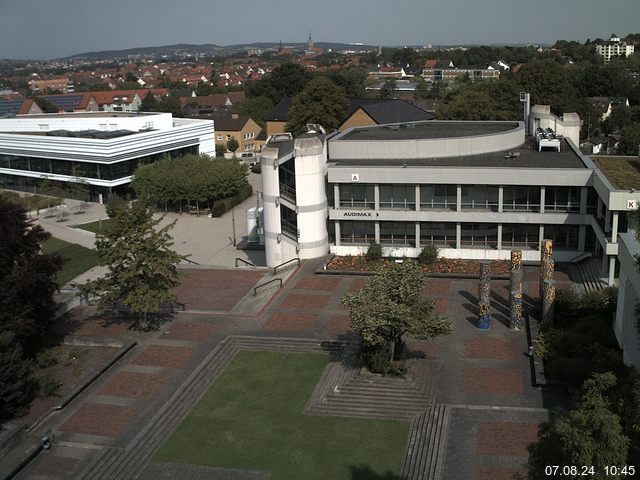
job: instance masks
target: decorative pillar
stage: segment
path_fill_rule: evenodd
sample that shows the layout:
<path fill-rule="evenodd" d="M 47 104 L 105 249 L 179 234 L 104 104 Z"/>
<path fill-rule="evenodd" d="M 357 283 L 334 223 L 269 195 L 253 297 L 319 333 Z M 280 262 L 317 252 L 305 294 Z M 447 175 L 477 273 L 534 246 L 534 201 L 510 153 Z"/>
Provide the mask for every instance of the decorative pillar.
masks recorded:
<path fill-rule="evenodd" d="M 490 329 L 490 282 L 491 278 L 490 269 L 490 262 L 480 262 L 480 269 L 479 291 L 478 298 L 478 323 L 477 327 L 480 329 Z"/>
<path fill-rule="evenodd" d="M 553 280 L 554 264 L 552 253 L 552 240 L 548 239 L 543 239 L 541 247 L 541 254 L 540 277 L 540 297 L 544 299 L 544 290 L 546 287 L 545 280 Z"/>
<path fill-rule="evenodd" d="M 510 328 L 517 330 L 521 328 L 523 320 L 522 313 L 522 282 L 523 278 L 522 265 L 522 251 L 518 250 L 511 250 L 511 264 L 510 287 Z"/>
<path fill-rule="evenodd" d="M 556 281 L 552 279 L 547 279 L 549 280 L 545 280 L 545 284 L 543 300 L 542 307 L 542 319 L 544 324 L 553 324 L 555 304 L 556 288 Z"/>

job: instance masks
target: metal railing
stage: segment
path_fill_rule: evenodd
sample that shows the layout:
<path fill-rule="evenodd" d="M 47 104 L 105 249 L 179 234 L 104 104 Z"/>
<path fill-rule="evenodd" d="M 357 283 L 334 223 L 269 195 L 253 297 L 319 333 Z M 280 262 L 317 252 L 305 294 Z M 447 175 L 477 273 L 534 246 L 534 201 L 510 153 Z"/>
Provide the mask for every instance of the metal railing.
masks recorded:
<path fill-rule="evenodd" d="M 241 258 L 237 257 L 235 259 L 235 267 L 238 267 L 238 263 L 239 261 L 249 266 L 254 266 L 256 265 L 252 263 Z"/>
<path fill-rule="evenodd" d="M 201 265 L 197 262 L 193 261 L 188 258 L 184 258 L 185 261 L 192 264 L 199 265 Z"/>
<path fill-rule="evenodd" d="M 276 274 L 278 269 L 294 262 L 297 262 L 298 267 L 300 264 L 300 259 L 298 258 L 294 258 L 292 259 L 287 261 L 274 267 L 273 271 L 275 275 Z"/>
<path fill-rule="evenodd" d="M 286 198 L 293 201 L 294 203 L 296 200 L 296 192 L 295 188 L 285 184 L 280 184 L 280 196 L 284 198 Z"/>
<path fill-rule="evenodd" d="M 254 286 L 253 292 L 253 296 L 257 295 L 259 289 L 275 282 L 279 282 L 279 288 L 282 288 L 283 284 L 282 279 L 280 278 L 275 278 L 266 282 L 255 287 Z"/>

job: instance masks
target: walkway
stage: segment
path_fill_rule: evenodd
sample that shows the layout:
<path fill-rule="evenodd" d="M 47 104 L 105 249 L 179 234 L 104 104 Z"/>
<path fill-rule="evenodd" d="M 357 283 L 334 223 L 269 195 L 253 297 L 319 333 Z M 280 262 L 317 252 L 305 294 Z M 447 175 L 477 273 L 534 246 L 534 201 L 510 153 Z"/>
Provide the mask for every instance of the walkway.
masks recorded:
<path fill-rule="evenodd" d="M 307 260 L 286 282 L 283 289 L 273 289 L 264 300 L 268 302 L 256 316 L 233 313 L 250 298 L 251 285 L 264 280 L 266 273 L 253 270 L 202 270 L 193 285 L 204 284 L 213 295 L 199 306 L 218 313 L 179 313 L 157 333 L 140 337 L 138 346 L 68 408 L 42 427 L 55 430 L 57 441 L 53 449 L 40 455 L 19 478 L 54 480 L 64 478 L 129 478 L 149 465 L 142 478 L 152 478 L 159 467 L 155 462 L 148 464 L 154 451 L 231 359 L 237 348 L 280 349 L 324 348 L 332 342 L 349 342 L 354 336 L 349 329 L 347 313 L 340 300 L 344 293 L 361 288 L 364 277 L 316 275 L 315 271 L 323 262 Z M 403 478 L 509 479 L 523 473 L 527 455 L 526 446 L 536 438 L 538 423 L 548 418 L 550 408 L 562 403 L 563 396 L 532 386 L 525 331 L 513 332 L 506 325 L 506 282 L 494 282 L 492 293 L 494 320 L 490 331 L 479 331 L 474 327 L 476 280 L 429 279 L 425 293 L 436 301 L 437 311 L 447 314 L 454 323 L 454 334 L 428 342 L 410 342 L 411 362 L 429 373 L 423 378 L 415 368 L 409 381 L 394 389 L 383 383 L 376 390 L 369 387 L 378 380 L 357 379 L 358 372 L 340 374 L 339 364 L 333 364 L 308 405 L 309 412 L 317 410 L 318 400 L 328 395 L 330 385 L 346 387 L 342 397 L 332 394 L 330 400 L 347 414 L 371 416 L 377 411 L 386 416 L 385 395 L 400 393 L 405 404 L 425 413 L 414 418 Z M 537 301 L 537 279 L 535 270 L 525 269 L 525 300 L 532 305 Z M 264 478 L 263 473 L 241 475 L 216 469 L 216 479 Z M 186 289 L 178 295 L 187 303 L 203 298 Z M 162 478 L 178 478 L 185 473 L 165 471 Z M 113 321 L 105 318 L 102 326 L 114 334 Z M 565 274 L 556 274 L 560 284 L 571 285 Z M 224 283 L 236 289 L 221 294 Z M 353 400 L 366 394 L 370 400 Z M 335 410 L 315 413 L 342 414 Z M 422 391 L 427 404 L 416 393 Z"/>

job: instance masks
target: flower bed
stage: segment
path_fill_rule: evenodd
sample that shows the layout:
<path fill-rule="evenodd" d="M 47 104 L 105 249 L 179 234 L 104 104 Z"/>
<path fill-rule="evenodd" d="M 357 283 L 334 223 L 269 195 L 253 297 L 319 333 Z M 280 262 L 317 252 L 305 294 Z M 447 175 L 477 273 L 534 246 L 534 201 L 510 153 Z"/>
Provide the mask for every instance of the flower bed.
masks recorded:
<path fill-rule="evenodd" d="M 381 268 L 395 262 L 396 259 L 390 258 L 385 258 L 378 261 L 369 261 L 365 255 L 359 255 L 357 256 L 335 256 L 326 264 L 326 270 L 374 272 Z M 426 273 L 437 274 L 457 274 L 475 276 L 479 275 L 480 261 L 459 259 L 439 258 L 435 265 L 423 265 L 422 268 Z M 491 261 L 490 265 L 492 276 L 503 276 L 509 274 L 509 261 Z"/>

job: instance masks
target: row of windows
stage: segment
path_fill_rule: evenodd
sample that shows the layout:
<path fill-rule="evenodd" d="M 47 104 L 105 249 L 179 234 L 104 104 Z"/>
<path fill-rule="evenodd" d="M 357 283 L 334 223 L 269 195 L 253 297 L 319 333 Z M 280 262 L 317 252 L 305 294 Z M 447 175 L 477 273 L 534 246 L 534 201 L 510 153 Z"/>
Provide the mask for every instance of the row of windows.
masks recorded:
<path fill-rule="evenodd" d="M 499 207 L 499 187 L 493 186 L 463 185 L 461 189 L 461 209 L 466 210 L 476 210 L 497 211 Z M 540 187 L 503 186 L 503 211 L 540 211 L 541 195 Z M 420 209 L 457 210 L 457 185 L 420 185 Z M 398 185 L 379 185 L 379 206 L 383 209 L 401 209 L 416 210 L 416 190 L 415 185 L 396 184 Z M 579 213 L 580 208 L 580 187 L 545 187 L 545 210 Z M 374 185 L 340 184 L 340 208 L 375 208 L 374 193 Z"/>
<path fill-rule="evenodd" d="M 36 172 L 46 175 L 53 174 L 107 180 L 114 180 L 132 175 L 138 166 L 152 163 L 165 158 L 176 158 L 190 153 L 197 154 L 199 147 L 195 146 L 168 151 L 111 164 L 102 164 L 90 162 L 82 162 L 34 157 L 26 157 L 0 154 L 0 168 Z"/>
<path fill-rule="evenodd" d="M 502 224 L 501 244 L 503 248 L 539 249 L 540 232 L 539 225 L 519 224 Z M 487 224 L 461 223 L 460 248 L 498 248 L 498 224 Z M 455 223 L 429 223 L 419 223 L 420 246 L 431 244 L 445 248 L 457 248 L 457 227 Z M 416 223 L 410 222 L 381 222 L 379 223 L 380 235 L 380 243 L 385 246 L 399 246 L 416 247 Z M 375 222 L 340 221 L 340 241 L 342 245 L 365 245 L 376 241 L 375 234 Z M 578 225 L 544 225 L 544 237 L 554 240 L 554 249 L 578 250 Z"/>

